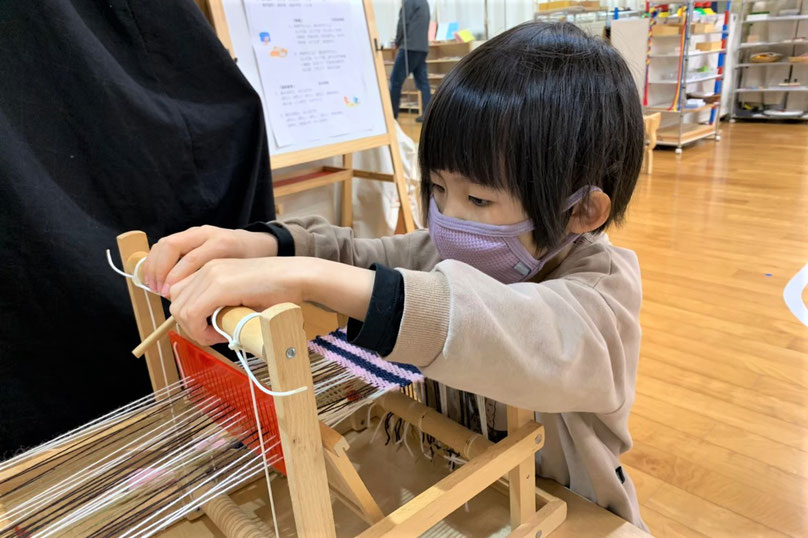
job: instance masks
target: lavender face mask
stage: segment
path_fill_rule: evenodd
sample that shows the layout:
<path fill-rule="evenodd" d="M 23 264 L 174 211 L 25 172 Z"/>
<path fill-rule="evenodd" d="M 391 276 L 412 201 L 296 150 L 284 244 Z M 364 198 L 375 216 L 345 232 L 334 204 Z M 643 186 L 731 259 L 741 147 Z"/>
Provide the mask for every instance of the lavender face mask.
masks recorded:
<path fill-rule="evenodd" d="M 534 258 L 518 239 L 520 235 L 534 229 L 532 222 L 527 220 L 515 224 L 500 226 L 453 218 L 442 215 L 432 197 L 430 203 L 428 225 L 431 237 L 442 259 L 451 259 L 463 262 L 506 284 L 528 280 L 539 272 L 546 263 L 577 238 L 580 234 L 569 234 L 558 246 L 547 252 L 538 259 Z M 564 210 L 568 210 L 578 203 L 587 191 L 601 191 L 596 187 L 583 187 L 569 198 Z"/>

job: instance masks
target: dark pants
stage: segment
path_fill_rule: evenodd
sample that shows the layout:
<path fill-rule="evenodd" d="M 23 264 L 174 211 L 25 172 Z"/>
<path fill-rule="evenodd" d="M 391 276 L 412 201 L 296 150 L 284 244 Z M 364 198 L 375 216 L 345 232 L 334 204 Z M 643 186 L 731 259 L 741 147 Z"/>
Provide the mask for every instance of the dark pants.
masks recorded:
<path fill-rule="evenodd" d="M 390 84 L 390 91 L 393 111 L 393 115 L 397 118 L 399 111 L 402 87 L 404 82 L 411 72 L 414 76 L 416 87 L 420 90 L 422 97 L 422 112 L 426 111 L 430 98 L 430 88 L 427 73 L 427 65 L 426 60 L 428 52 L 418 51 L 408 51 L 400 49 L 396 57 L 391 75 Z"/>

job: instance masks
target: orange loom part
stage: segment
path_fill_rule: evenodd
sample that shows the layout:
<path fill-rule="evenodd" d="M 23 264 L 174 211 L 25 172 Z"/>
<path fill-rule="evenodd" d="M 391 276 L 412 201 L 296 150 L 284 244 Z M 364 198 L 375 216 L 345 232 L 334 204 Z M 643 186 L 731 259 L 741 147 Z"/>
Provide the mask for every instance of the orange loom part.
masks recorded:
<path fill-rule="evenodd" d="M 210 397 L 215 397 L 232 409 L 225 419 L 220 418 L 216 419 L 228 432 L 237 438 L 257 455 L 261 456 L 261 451 L 250 387 L 251 381 L 244 372 L 233 364 L 220 360 L 174 332 L 170 332 L 169 336 L 177 354 L 182 377 L 187 389 L 194 391 L 203 400 Z M 259 390 L 254 390 L 266 454 L 267 461 L 271 462 L 278 459 L 272 466 L 285 475 L 286 470 L 282 452 L 273 397 Z M 245 438 L 244 432 L 254 432 Z M 232 419 L 238 413 L 238 419 Z"/>

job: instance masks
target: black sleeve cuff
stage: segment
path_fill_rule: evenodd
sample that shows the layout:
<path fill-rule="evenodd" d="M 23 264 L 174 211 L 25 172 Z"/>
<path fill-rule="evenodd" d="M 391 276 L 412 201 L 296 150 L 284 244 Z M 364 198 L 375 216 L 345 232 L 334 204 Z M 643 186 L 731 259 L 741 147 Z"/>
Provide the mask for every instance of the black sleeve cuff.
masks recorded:
<path fill-rule="evenodd" d="M 380 264 L 374 264 L 369 268 L 376 271 L 371 298 L 364 323 L 350 317 L 347 327 L 347 338 L 350 343 L 376 352 L 382 356 L 390 355 L 395 346 L 403 314 L 404 304 L 404 281 L 401 273 Z"/>
<path fill-rule="evenodd" d="M 295 256 L 295 250 L 294 241 L 290 232 L 282 226 L 271 222 L 254 222 L 243 228 L 248 231 L 270 233 L 277 239 L 278 245 L 278 256 Z"/>

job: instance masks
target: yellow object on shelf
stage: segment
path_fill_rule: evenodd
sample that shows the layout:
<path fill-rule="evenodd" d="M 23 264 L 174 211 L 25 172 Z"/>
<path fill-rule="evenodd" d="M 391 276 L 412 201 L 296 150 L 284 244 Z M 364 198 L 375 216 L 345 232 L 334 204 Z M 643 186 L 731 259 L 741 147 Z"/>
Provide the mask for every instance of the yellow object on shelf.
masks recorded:
<path fill-rule="evenodd" d="M 771 52 L 764 52 L 755 54 L 750 57 L 750 63 L 772 63 L 777 62 L 783 58 L 782 54 Z"/>
<path fill-rule="evenodd" d="M 704 51 L 714 51 L 721 50 L 722 46 L 721 41 L 710 41 L 708 42 L 700 42 L 695 44 L 697 50 Z"/>
<path fill-rule="evenodd" d="M 461 42 L 466 43 L 470 42 L 474 40 L 474 36 L 470 30 L 465 29 L 457 32 L 456 31 L 454 35 L 457 41 Z"/>

